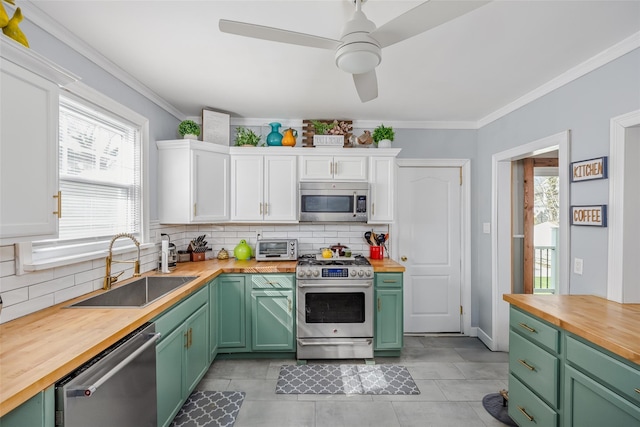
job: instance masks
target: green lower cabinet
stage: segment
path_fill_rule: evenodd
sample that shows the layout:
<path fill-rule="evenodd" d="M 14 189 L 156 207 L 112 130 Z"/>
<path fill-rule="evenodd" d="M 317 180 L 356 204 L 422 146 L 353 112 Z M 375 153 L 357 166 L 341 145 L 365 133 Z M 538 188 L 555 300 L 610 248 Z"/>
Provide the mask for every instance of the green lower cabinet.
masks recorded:
<path fill-rule="evenodd" d="M 55 405 L 54 386 L 52 386 L 39 393 L 21 405 L 5 415 L 0 420 L 0 427 L 55 427 Z"/>
<path fill-rule="evenodd" d="M 402 273 L 376 273 L 375 277 L 374 308 L 375 312 L 374 321 L 374 351 L 401 351 L 403 344 L 403 277 Z"/>
<path fill-rule="evenodd" d="M 293 290 L 260 290 L 251 290 L 251 301 L 252 327 L 251 331 L 252 339 L 252 351 L 294 351 L 294 316 L 293 311 L 294 301 Z"/>
<path fill-rule="evenodd" d="M 218 352 L 225 352 L 229 349 L 234 349 L 234 352 L 250 351 L 247 345 L 247 302 L 248 304 L 246 279 L 245 275 L 237 275 L 222 275 L 217 278 L 218 312 L 218 322 L 217 326 L 218 336 Z"/>
<path fill-rule="evenodd" d="M 604 386 L 571 367 L 567 367 L 565 373 L 565 398 L 566 402 L 565 413 L 565 426 L 592 427 L 613 426 L 636 427 L 640 426 L 640 408 Z"/>
<path fill-rule="evenodd" d="M 155 319 L 157 331 L 163 334 L 156 348 L 156 360 L 158 408 L 158 426 L 169 426 L 174 417 L 207 370 L 210 364 L 209 329 L 209 290 L 208 285 Z"/>

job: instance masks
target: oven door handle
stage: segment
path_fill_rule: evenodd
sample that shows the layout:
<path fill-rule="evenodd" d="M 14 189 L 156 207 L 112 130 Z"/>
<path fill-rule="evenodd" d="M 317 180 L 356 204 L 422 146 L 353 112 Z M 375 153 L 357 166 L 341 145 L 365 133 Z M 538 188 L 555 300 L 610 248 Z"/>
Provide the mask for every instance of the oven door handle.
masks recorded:
<path fill-rule="evenodd" d="M 358 201 L 357 196 L 357 192 L 354 191 L 353 194 L 354 201 L 353 202 L 353 217 L 356 217 L 357 215 L 357 203 Z"/>
<path fill-rule="evenodd" d="M 341 284 L 337 282 L 329 284 L 325 283 L 319 284 L 303 283 L 305 282 L 298 281 L 297 286 L 301 288 L 306 288 L 304 287 L 313 288 L 321 288 L 334 287 L 338 287 L 342 290 L 348 289 L 357 287 L 362 288 L 372 287 L 373 283 L 372 282 L 360 283 L 351 283 L 347 285 Z"/>
<path fill-rule="evenodd" d="M 306 341 L 302 339 L 297 339 L 298 343 L 302 346 L 315 346 L 338 345 L 372 345 L 372 339 L 368 339 L 360 341 L 343 341 L 327 340 L 323 340 L 319 342 L 314 341 L 312 342 Z"/>

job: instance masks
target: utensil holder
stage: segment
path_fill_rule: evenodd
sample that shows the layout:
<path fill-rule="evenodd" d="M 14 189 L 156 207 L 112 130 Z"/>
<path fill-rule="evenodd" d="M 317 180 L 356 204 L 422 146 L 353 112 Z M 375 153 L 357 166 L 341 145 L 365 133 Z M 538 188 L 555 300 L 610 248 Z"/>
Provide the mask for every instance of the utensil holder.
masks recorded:
<path fill-rule="evenodd" d="M 376 259 L 378 260 L 383 259 L 384 255 L 384 250 L 383 246 L 370 246 L 370 259 Z"/>
<path fill-rule="evenodd" d="M 192 262 L 203 261 L 205 260 L 205 252 L 191 252 L 191 260 Z"/>

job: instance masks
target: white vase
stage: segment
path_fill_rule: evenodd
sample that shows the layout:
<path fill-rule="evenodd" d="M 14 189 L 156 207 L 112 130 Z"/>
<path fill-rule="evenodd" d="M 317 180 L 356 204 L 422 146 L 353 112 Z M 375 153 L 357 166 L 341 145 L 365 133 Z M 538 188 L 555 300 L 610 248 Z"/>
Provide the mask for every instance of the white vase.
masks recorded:
<path fill-rule="evenodd" d="M 383 139 L 378 142 L 378 148 L 391 148 L 391 140 L 387 139 Z"/>
<path fill-rule="evenodd" d="M 183 136 L 183 140 L 184 139 L 198 140 L 198 136 L 193 134 L 186 134 Z"/>

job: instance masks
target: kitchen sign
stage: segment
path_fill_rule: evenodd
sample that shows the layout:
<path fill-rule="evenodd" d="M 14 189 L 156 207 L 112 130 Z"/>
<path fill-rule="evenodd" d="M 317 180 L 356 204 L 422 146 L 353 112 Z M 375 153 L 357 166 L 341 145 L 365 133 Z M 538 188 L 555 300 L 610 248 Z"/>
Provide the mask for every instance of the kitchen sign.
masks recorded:
<path fill-rule="evenodd" d="M 606 227 L 607 225 L 606 221 L 607 205 L 592 205 L 588 206 L 571 206 L 571 225 L 582 226 Z"/>
<path fill-rule="evenodd" d="M 599 179 L 607 179 L 607 156 L 597 158 L 575 162 L 571 164 L 572 175 L 571 176 L 571 182 L 578 182 Z"/>

